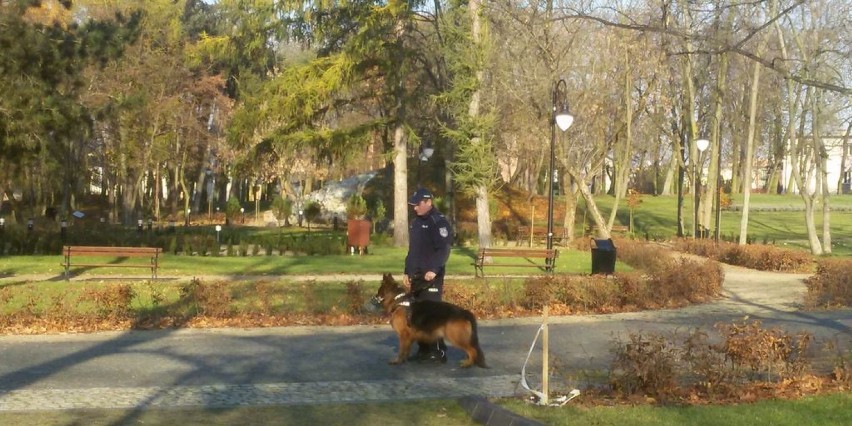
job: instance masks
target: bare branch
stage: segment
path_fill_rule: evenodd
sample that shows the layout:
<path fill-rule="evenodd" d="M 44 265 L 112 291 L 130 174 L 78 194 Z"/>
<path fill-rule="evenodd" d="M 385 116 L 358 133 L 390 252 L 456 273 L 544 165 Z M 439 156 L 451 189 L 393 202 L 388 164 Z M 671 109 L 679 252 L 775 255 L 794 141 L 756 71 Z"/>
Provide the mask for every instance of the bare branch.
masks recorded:
<path fill-rule="evenodd" d="M 762 25 L 749 33 L 746 37 L 733 44 L 725 41 L 708 37 L 699 37 L 688 32 L 665 26 L 613 22 L 607 19 L 587 14 L 573 9 L 570 14 L 552 18 L 556 21 L 577 20 L 593 21 L 606 26 L 640 32 L 664 34 L 679 38 L 708 42 L 714 42 L 722 47 L 715 49 L 699 49 L 672 53 L 676 54 L 717 54 L 725 52 L 731 52 L 755 61 L 786 78 L 804 85 L 846 95 L 852 95 L 852 88 L 826 81 L 807 78 L 792 72 L 777 63 L 777 58 L 767 59 L 760 56 L 743 48 L 746 43 L 763 29 L 790 13 L 794 9 L 803 4 L 805 0 L 798 0 L 794 4 L 782 11 Z"/>

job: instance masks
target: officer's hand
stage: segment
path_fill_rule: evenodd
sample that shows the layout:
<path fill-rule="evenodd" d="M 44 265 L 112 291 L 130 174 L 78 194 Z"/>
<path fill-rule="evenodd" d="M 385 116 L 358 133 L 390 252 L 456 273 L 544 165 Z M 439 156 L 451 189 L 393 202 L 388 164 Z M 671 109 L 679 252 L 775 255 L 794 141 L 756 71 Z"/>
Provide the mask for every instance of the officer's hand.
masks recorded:
<path fill-rule="evenodd" d="M 436 273 L 432 272 L 433 271 L 429 271 L 425 273 L 424 278 L 427 281 L 431 281 L 436 277 Z"/>

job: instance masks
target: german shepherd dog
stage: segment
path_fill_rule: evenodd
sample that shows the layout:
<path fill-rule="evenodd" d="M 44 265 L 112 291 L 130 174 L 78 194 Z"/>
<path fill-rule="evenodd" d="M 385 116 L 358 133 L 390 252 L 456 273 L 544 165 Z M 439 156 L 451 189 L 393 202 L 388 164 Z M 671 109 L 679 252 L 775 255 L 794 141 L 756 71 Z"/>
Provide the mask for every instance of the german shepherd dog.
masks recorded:
<path fill-rule="evenodd" d="M 404 288 L 395 281 L 391 274 L 384 274 L 381 285 L 373 299 L 373 303 L 379 305 L 391 316 L 390 323 L 398 335 L 399 349 L 397 357 L 388 362 L 393 365 L 405 362 L 409 355 L 412 343 L 416 342 L 433 343 L 445 337 L 452 345 L 465 351 L 468 357 L 459 364 L 464 368 L 474 365 L 487 369 L 484 355 L 478 341 L 476 318 L 470 311 L 449 303 L 425 300 L 411 302 Z"/>

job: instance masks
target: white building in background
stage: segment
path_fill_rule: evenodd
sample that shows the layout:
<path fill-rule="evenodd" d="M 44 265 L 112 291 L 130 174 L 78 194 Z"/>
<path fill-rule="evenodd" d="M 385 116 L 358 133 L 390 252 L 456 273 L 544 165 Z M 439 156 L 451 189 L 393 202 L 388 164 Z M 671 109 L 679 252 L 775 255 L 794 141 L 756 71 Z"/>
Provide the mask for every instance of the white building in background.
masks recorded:
<path fill-rule="evenodd" d="M 838 181 L 841 181 L 841 186 L 842 192 L 847 194 L 852 193 L 850 190 L 850 184 L 852 184 L 852 153 L 847 152 L 845 162 L 843 160 L 843 136 L 825 136 L 823 140 L 827 156 L 826 166 L 827 174 L 827 186 L 830 193 L 836 194 L 838 189 Z M 786 192 L 791 193 L 799 193 L 799 188 L 796 187 L 795 181 L 791 180 L 792 176 L 791 161 L 788 148 L 783 164 L 783 182 Z M 817 180 L 815 167 L 810 176 L 802 176 L 803 179 L 809 178 L 809 192 L 815 192 Z M 808 164 L 804 169 L 810 169 L 812 164 Z M 845 170 L 841 170 L 841 164 L 845 164 Z M 814 162 L 813 156 L 811 156 L 809 161 Z"/>

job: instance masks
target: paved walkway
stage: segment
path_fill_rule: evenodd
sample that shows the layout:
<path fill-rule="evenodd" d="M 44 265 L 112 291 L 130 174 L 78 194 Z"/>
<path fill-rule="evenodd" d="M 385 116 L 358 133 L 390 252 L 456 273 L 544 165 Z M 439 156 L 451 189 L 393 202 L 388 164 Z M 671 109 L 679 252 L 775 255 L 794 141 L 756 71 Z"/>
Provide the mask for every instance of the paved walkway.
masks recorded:
<path fill-rule="evenodd" d="M 465 355 L 451 348 L 448 365 L 407 364 L 393 367 L 385 363 L 396 352 L 396 340 L 388 326 L 254 328 L 250 329 L 189 329 L 30 336 L 0 336 L 0 411 L 56 410 L 78 408 L 212 407 L 365 402 L 472 396 L 502 397 L 526 393 L 518 384 L 523 364 L 542 319 L 538 318 L 481 321 L 480 334 L 490 369 L 461 369 L 457 365 Z M 679 309 L 619 314 L 558 317 L 550 319 L 551 365 L 558 365 L 559 377 L 550 377 L 555 389 L 578 387 L 586 371 L 601 371 L 608 365 L 612 340 L 634 331 L 684 331 L 698 326 L 709 330 L 715 322 L 737 320 L 745 316 L 792 331 L 806 330 L 820 339 L 834 339 L 847 348 L 852 347 L 852 311 L 804 312 L 798 310 L 804 293 L 803 275 L 766 273 L 727 266 L 723 298 L 713 303 Z M 535 389 L 540 383 L 540 350 L 535 350 L 526 369 L 530 385 Z M 378 276 L 357 277 L 378 282 Z"/>
<path fill-rule="evenodd" d="M 113 387 L 75 389 L 37 389 L 2 391 L 0 397 L 0 411 L 24 411 L 102 408 L 121 409 L 144 407 L 160 408 L 167 407 L 187 407 L 200 406 L 212 408 L 243 406 L 290 405 L 395 401 L 431 398 L 455 398 L 484 395 L 497 397 L 515 395 L 516 375 L 475 378 L 462 378 L 454 379 L 437 377 L 420 379 L 257 384 L 231 384 L 192 386 Z"/>

